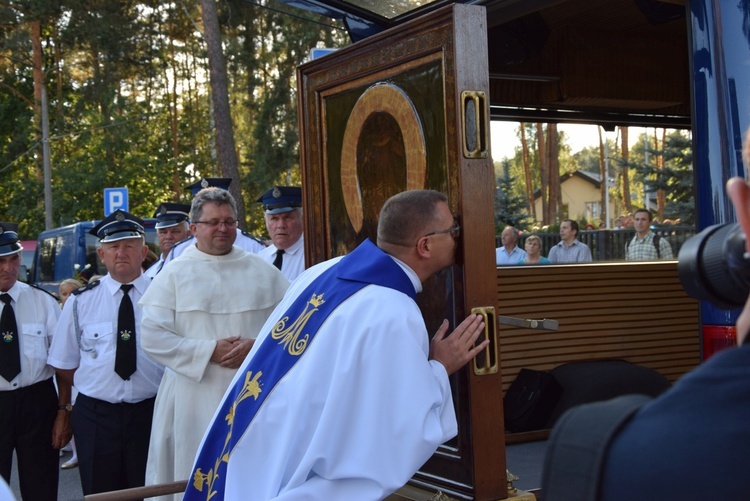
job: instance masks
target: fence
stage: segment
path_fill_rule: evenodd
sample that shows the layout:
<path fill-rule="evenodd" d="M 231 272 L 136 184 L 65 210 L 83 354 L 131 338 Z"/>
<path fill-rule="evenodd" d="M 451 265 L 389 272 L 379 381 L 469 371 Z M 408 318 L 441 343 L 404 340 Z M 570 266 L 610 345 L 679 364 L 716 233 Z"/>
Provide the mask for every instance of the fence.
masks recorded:
<path fill-rule="evenodd" d="M 625 259 L 625 244 L 635 236 L 635 230 L 631 228 L 619 230 L 599 230 L 579 231 L 578 239 L 589 246 L 594 261 L 612 261 Z M 675 258 L 684 242 L 695 234 L 695 229 L 691 226 L 662 226 L 651 229 L 669 242 Z M 560 238 L 558 233 L 533 233 L 539 236 L 542 242 L 542 255 L 547 256 L 551 248 L 559 242 Z M 526 237 L 532 233 L 523 233 L 519 238 L 519 247 L 523 249 Z M 496 248 L 502 245 L 500 236 L 496 236 Z"/>

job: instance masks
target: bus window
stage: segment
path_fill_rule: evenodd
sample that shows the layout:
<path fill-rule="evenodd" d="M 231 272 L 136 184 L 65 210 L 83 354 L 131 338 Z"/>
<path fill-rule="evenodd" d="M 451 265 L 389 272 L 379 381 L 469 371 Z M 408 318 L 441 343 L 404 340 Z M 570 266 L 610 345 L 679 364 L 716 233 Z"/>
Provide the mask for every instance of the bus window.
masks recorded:
<path fill-rule="evenodd" d="M 519 230 L 518 246 L 523 250 L 526 237 L 533 234 L 541 238 L 541 256 L 547 256 L 551 248 L 560 242 L 560 223 L 565 219 L 576 221 L 579 227 L 577 239 L 589 246 L 594 262 L 625 260 L 638 226 L 642 234 L 650 229 L 648 240 L 638 240 L 645 247 L 633 248 L 628 257 L 633 260 L 675 259 L 683 242 L 695 233 L 695 217 L 691 136 L 689 130 L 619 125 L 608 131 L 596 125 L 492 121 L 491 130 L 496 183 L 496 248 L 501 247 L 500 234 L 505 226 L 511 225 Z M 651 216 L 651 223 L 636 222 L 636 210 L 646 208 Z M 606 171 L 606 188 L 603 180 Z"/>

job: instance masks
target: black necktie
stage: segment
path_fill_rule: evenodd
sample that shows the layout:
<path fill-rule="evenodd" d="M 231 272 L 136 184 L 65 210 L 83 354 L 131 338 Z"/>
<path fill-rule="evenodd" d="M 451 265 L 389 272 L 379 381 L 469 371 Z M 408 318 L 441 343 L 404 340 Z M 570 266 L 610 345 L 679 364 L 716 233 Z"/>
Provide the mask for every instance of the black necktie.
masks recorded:
<path fill-rule="evenodd" d="M 131 302 L 128 292 L 133 286 L 132 284 L 124 284 L 120 286 L 123 293 L 118 314 L 117 344 L 115 364 L 115 371 L 123 380 L 127 380 L 136 371 L 136 336 L 135 319 L 132 300 Z"/>
<path fill-rule="evenodd" d="M 11 305 L 11 295 L 4 293 L 0 295 L 0 300 L 5 303 L 0 318 L 0 375 L 9 382 L 13 380 L 21 371 L 19 342 L 18 339 L 18 330 L 13 307 Z"/>
<path fill-rule="evenodd" d="M 276 257 L 273 263 L 273 264 L 277 269 L 281 270 L 282 266 L 284 250 L 283 249 L 279 249 L 278 248 Z"/>

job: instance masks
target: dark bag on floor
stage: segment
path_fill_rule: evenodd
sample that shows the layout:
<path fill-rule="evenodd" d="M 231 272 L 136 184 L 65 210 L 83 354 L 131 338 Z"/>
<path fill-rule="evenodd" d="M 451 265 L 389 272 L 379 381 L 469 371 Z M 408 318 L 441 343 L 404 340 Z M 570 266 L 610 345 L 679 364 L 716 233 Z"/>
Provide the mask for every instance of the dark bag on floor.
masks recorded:
<path fill-rule="evenodd" d="M 505 428 L 512 432 L 522 432 L 542 429 L 546 426 L 555 407 L 562 394 L 563 389 L 554 376 L 547 372 L 538 371 L 524 368 L 519 373 L 504 397 L 504 408 Z"/>

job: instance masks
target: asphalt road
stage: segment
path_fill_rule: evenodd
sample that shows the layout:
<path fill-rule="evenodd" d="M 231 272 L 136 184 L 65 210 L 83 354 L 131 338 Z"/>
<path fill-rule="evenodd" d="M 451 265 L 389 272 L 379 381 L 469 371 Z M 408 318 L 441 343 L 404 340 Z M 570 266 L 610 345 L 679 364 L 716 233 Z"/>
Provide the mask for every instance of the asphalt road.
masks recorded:
<path fill-rule="evenodd" d="M 506 449 L 507 468 L 520 478 L 514 483 L 517 488 L 527 490 L 541 487 L 541 467 L 548 442 L 545 441 L 508 445 Z M 78 468 L 60 470 L 58 494 L 58 501 L 82 501 L 83 497 L 79 477 Z M 21 501 L 17 475 L 14 458 L 14 465 L 10 486 L 16 497 L 16 501 Z M 59 459 L 61 465 L 71 457 L 69 452 Z"/>
<path fill-rule="evenodd" d="M 61 469 L 60 473 L 58 491 L 58 501 L 82 501 L 83 497 L 78 470 L 78 468 L 73 468 L 65 470 Z M 14 456 L 13 470 L 10 485 L 11 489 L 16 497 L 16 501 L 21 501 L 21 498 L 16 467 L 16 461 Z M 60 460 L 60 466 L 70 458 L 70 453 L 66 453 Z"/>

